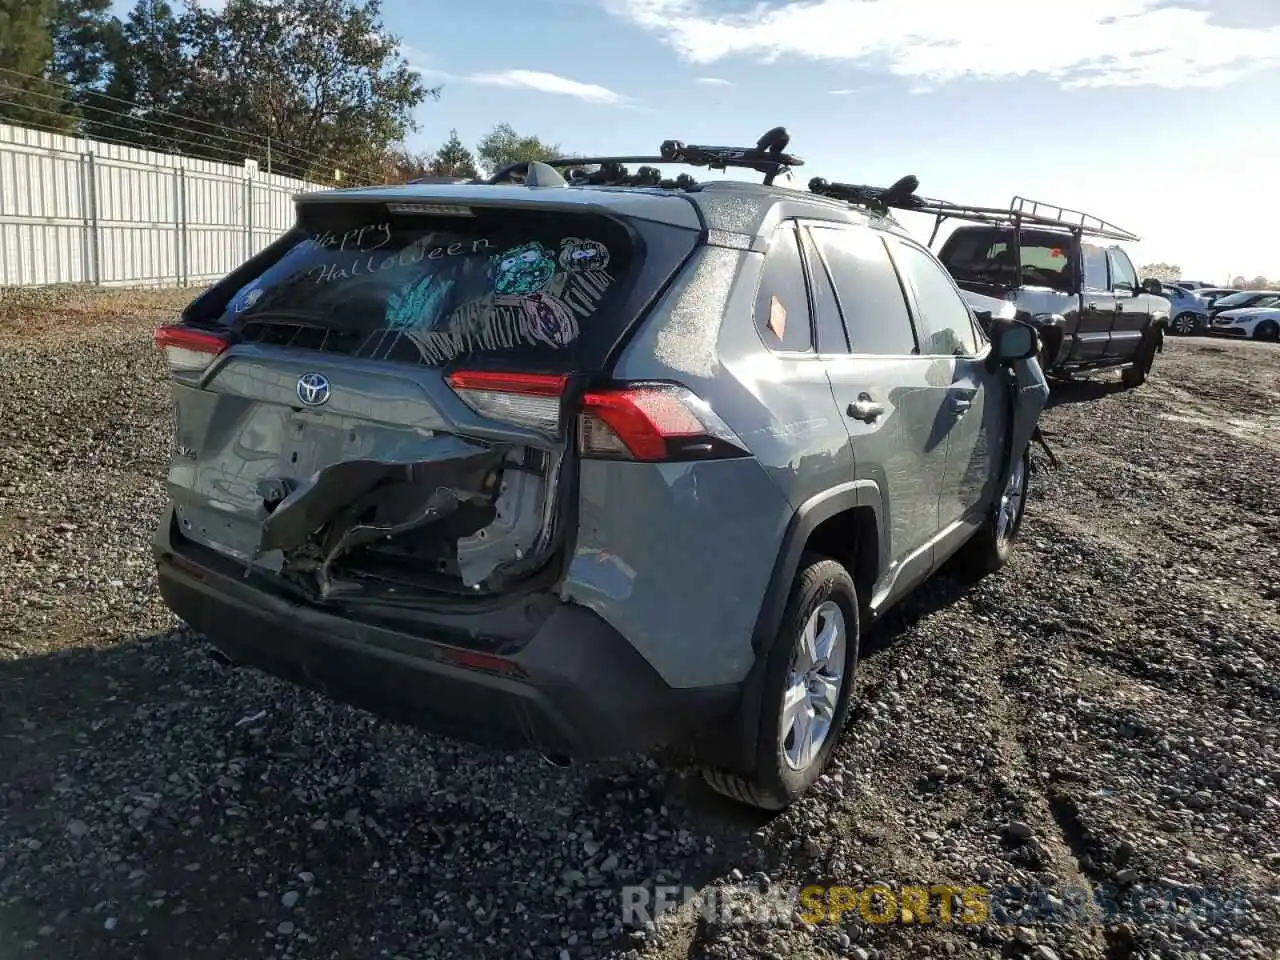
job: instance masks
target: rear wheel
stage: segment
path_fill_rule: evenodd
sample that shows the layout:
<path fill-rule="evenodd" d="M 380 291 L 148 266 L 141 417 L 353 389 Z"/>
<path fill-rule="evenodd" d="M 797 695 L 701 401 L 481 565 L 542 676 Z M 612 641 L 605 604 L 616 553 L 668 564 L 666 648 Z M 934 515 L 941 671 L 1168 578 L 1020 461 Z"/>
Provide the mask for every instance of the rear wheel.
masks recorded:
<path fill-rule="evenodd" d="M 1254 339 L 1274 341 L 1280 340 L 1280 323 L 1271 319 L 1261 321 L 1255 328 L 1254 333 Z"/>
<path fill-rule="evenodd" d="M 1156 328 L 1144 338 L 1132 363 L 1122 370 L 1122 380 L 1125 386 L 1130 388 L 1139 386 L 1145 383 L 1153 365 L 1155 356 L 1162 346 L 1163 340 L 1163 332 L 1162 328 Z"/>
<path fill-rule="evenodd" d="M 749 776 L 714 770 L 703 771 L 710 787 L 736 800 L 766 810 L 782 810 L 807 790 L 825 770 L 847 718 L 858 658 L 860 623 L 857 590 L 845 566 L 831 559 L 811 555 L 806 557 L 793 585 L 782 627 L 766 662 L 759 723 L 755 769 Z"/>
<path fill-rule="evenodd" d="M 1198 314 L 1188 311 L 1177 315 L 1172 322 L 1171 328 L 1174 333 L 1180 335 L 1190 335 L 1194 333 L 1199 329 L 1200 323 L 1200 318 Z"/>

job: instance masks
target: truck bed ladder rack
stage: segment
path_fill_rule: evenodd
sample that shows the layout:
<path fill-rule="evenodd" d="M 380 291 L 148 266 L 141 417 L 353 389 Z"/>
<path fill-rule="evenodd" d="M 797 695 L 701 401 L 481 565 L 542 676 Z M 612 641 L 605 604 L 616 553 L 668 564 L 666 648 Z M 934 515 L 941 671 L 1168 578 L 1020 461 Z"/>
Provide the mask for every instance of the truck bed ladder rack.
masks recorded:
<path fill-rule="evenodd" d="M 889 210 L 902 210 L 935 216 L 935 224 L 929 241 L 931 246 L 943 222 L 950 219 L 1012 227 L 1019 231 L 1024 228 L 1042 228 L 1068 231 L 1079 238 L 1085 236 L 1127 242 L 1137 242 L 1140 238 L 1134 234 L 1102 219 L 1068 208 L 1015 196 L 1008 208 L 1003 208 L 961 204 L 923 197 L 916 194 L 919 184 L 917 177 L 908 175 L 890 186 L 883 188 L 853 184 L 829 182 L 820 178 L 812 179 L 809 184 L 810 191 L 819 195 L 866 207 L 881 215 L 887 215 Z"/>

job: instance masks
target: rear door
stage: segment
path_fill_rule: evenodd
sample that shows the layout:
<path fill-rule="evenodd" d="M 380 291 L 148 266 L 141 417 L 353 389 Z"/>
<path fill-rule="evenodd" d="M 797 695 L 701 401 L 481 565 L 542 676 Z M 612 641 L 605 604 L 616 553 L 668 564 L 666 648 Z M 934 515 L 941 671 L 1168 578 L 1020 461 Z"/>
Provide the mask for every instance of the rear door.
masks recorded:
<path fill-rule="evenodd" d="M 1116 300 L 1116 313 L 1108 345 L 1108 357 L 1117 360 L 1127 360 L 1136 354 L 1151 317 L 1154 301 L 1164 299 L 1154 297 L 1140 289 L 1135 269 L 1126 254 L 1118 247 L 1110 247 L 1107 252 L 1112 280 L 1112 290 Z"/>
<path fill-rule="evenodd" d="M 635 318 L 696 246 L 697 232 L 649 222 L 621 221 L 601 211 L 471 206 L 328 199 L 300 202 L 297 229 L 191 304 L 175 337 L 221 342 L 203 362 L 185 363 L 190 349 L 169 349 L 177 414 L 177 450 L 168 479 L 179 526 L 185 536 L 246 562 L 328 579 L 340 559 L 390 578 L 404 577 L 449 589 L 472 589 L 499 568 L 544 548 L 554 475 L 566 452 L 560 425 L 561 389 L 568 374 L 598 371 Z"/>
<path fill-rule="evenodd" d="M 886 235 L 865 227 L 813 223 L 808 227 L 812 274 L 818 284 L 832 283 L 847 339 L 822 354 L 838 406 L 844 415 L 854 454 L 856 479 L 873 479 L 885 493 L 886 520 L 890 528 L 889 565 L 892 578 L 908 565 L 925 573 L 932 564 L 931 542 L 939 527 L 939 494 L 944 480 L 949 417 L 943 416 L 950 386 L 945 370 L 932 358 L 921 356 L 904 288 L 886 247 Z"/>

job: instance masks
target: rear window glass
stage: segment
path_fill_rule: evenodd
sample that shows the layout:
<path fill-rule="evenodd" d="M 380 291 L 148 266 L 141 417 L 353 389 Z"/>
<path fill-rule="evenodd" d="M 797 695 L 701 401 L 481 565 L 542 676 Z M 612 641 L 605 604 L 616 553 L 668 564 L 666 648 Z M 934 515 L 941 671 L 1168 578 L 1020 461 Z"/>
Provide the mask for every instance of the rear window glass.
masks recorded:
<path fill-rule="evenodd" d="M 956 279 L 1015 286 L 1021 284 L 1069 289 L 1074 275 L 1069 237 L 1035 231 L 1023 231 L 1021 239 L 1022 278 L 1018 277 L 1018 262 L 1008 230 L 979 230 L 958 230 L 947 242 L 942 252 L 941 260 Z"/>
<path fill-rule="evenodd" d="M 444 367 L 458 362 L 563 369 L 599 362 L 623 332 L 627 318 L 620 313 L 643 253 L 625 226 L 606 217 L 555 212 L 471 209 L 471 215 L 428 216 L 388 212 L 387 205 L 318 204 L 301 206 L 298 239 L 277 260 L 229 295 L 220 322 L 236 329 L 248 340 Z"/>

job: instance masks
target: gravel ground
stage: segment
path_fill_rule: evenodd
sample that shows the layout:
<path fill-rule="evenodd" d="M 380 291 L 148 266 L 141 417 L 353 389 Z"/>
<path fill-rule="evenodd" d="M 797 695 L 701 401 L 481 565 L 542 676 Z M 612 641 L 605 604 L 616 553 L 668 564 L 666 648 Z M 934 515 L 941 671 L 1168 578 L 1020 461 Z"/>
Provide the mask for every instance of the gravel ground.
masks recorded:
<path fill-rule="evenodd" d="M 867 637 L 855 711 L 833 774 L 792 810 L 770 820 L 715 798 L 696 777 L 665 773 L 642 761 L 563 768 L 437 740 L 252 673 L 220 669 L 158 602 L 148 549 L 170 443 L 169 394 L 149 336 L 192 292 L 0 294 L 0 803 L 0 957 L 195 958 L 740 957 L 1279 957 L 1280 927 L 1280 681 L 1280 350 L 1273 345 L 1170 340 L 1149 385 L 1123 393 L 1107 378 L 1059 389 L 1043 423 L 1062 468 L 1038 474 L 1019 552 L 1006 570 L 973 587 L 941 575 Z M 851 884 L 1012 887 L 1060 898 L 1053 917 L 1001 913 L 978 925 L 922 923 L 811 925 L 798 916 L 768 925 L 676 910 L 656 926 L 622 925 L 618 888 L 629 883 L 784 890 L 820 878 Z M 1116 910 L 1066 913 L 1071 891 L 1087 887 L 1114 899 Z M 1231 895 L 1231 913 L 1188 906 L 1199 889 Z"/>

